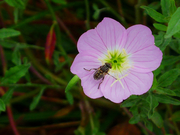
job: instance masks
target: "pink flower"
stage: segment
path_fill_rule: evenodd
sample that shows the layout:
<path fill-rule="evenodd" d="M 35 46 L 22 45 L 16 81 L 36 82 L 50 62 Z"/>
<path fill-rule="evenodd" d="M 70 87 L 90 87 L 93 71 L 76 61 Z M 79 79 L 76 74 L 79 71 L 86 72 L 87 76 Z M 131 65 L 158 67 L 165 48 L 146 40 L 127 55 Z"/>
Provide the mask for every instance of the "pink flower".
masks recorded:
<path fill-rule="evenodd" d="M 105 18 L 97 25 L 98 26 L 94 29 L 89 30 L 82 35 L 79 39 L 77 45 L 79 53 L 76 57 L 71 67 L 71 72 L 77 75 L 81 80 L 81 84 L 86 95 L 91 98 L 98 98 L 103 96 L 108 99 L 115 103 L 119 103 L 126 99 L 131 95 L 140 95 L 145 93 L 151 88 L 153 80 L 153 75 L 152 71 L 158 68 L 162 60 L 162 53 L 159 48 L 154 45 L 154 37 L 150 29 L 143 25 L 135 25 L 130 27 L 126 29 L 118 22 L 110 18 Z M 96 69 L 105 64 L 106 63 L 110 63 L 112 67 L 109 71 L 105 76 L 103 82 L 101 83 L 102 79 L 96 81 L 93 76 L 96 71 L 91 68 L 96 68 Z M 91 71 L 86 71 L 91 69 Z M 100 85 L 98 90 L 99 83 Z"/>

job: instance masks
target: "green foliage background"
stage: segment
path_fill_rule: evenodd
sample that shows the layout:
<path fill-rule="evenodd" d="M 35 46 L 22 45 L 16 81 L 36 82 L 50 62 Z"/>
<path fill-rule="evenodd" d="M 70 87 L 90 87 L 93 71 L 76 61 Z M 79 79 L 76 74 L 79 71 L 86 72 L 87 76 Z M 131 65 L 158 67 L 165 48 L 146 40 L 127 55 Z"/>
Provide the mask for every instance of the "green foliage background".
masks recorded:
<path fill-rule="evenodd" d="M 116 0 L 112 1 L 104 0 L 24 0 L 0 0 L 0 7 L 0 68 L 0 134 L 7 135 L 15 134 L 16 135 L 37 135 L 41 134 L 60 135 L 69 135 L 73 134 L 78 135 L 103 135 L 107 134 L 112 135 L 128 134 L 175 135 L 180 135 L 180 106 L 180 10 L 180 0 Z M 79 78 L 70 72 L 70 67 L 73 60 L 77 53 L 76 43 L 80 35 L 89 29 L 95 27 L 104 17 L 111 17 L 118 21 L 127 28 L 132 25 L 137 24 L 143 24 L 149 27 L 152 31 L 155 38 L 155 45 L 160 48 L 163 53 L 163 59 L 160 67 L 154 71 L 154 78 L 153 85 L 148 92 L 140 96 L 133 95 L 121 104 L 115 104 L 103 98 L 97 99 L 90 99 L 83 93 Z M 45 45 L 48 39 L 47 36 L 53 26 L 56 34 L 56 45 L 52 58 L 46 59 L 45 52 Z"/>

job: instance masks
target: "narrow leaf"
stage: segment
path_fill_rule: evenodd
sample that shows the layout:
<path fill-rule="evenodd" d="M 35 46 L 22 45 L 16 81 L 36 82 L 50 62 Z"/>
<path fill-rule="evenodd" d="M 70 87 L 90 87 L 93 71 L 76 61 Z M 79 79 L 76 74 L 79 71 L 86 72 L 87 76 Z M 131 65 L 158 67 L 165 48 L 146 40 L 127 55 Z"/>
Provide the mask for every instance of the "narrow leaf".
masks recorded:
<path fill-rule="evenodd" d="M 71 105 L 74 103 L 73 95 L 68 91 L 67 93 L 66 91 L 66 97 L 68 101 Z"/>
<path fill-rule="evenodd" d="M 2 97 L 3 102 L 6 104 L 8 104 L 10 102 L 10 98 L 11 99 L 15 88 L 13 87 L 11 88 L 9 88 L 9 89 Z"/>
<path fill-rule="evenodd" d="M 180 12 L 180 6 L 172 16 L 168 24 L 167 33 L 166 31 L 165 38 L 169 38 L 175 34 L 180 31 L 180 16 L 179 18 Z"/>
<path fill-rule="evenodd" d="M 171 16 L 176 10 L 175 1 L 173 0 L 161 0 L 161 4 L 163 15 L 167 17 Z"/>
<path fill-rule="evenodd" d="M 45 87 L 43 87 L 40 91 L 37 96 L 34 97 L 32 103 L 30 105 L 30 109 L 31 111 L 35 109 L 39 102 L 39 100 L 40 100 L 43 93 L 45 89 Z"/>
<path fill-rule="evenodd" d="M 66 87 L 65 92 L 68 92 L 79 80 L 79 78 L 76 74 L 69 82 L 67 86 Z"/>
<path fill-rule="evenodd" d="M 162 103 L 176 105 L 180 105 L 180 101 L 176 99 L 165 95 L 153 94 L 155 98 L 157 98 L 158 101 Z"/>
<path fill-rule="evenodd" d="M 156 87 L 155 93 L 160 94 L 172 96 L 176 96 L 176 93 L 172 90 L 159 87 L 157 89 Z"/>
<path fill-rule="evenodd" d="M 152 17 L 152 18 L 158 22 L 159 22 L 163 23 L 168 22 L 165 17 L 165 16 L 162 15 L 162 14 L 151 8 L 146 6 L 141 6 L 141 8 L 145 9 L 147 11 L 148 15 Z"/>
<path fill-rule="evenodd" d="M 0 99 L 0 111 L 5 111 L 6 109 L 5 103 L 4 103 L 2 99 Z"/>
<path fill-rule="evenodd" d="M 18 8 L 24 9 L 25 7 L 25 5 L 23 1 L 21 0 L 5 0 L 6 3 L 11 6 Z"/>
<path fill-rule="evenodd" d="M 162 87 L 166 87 L 172 84 L 180 74 L 180 69 L 173 69 L 165 73 L 161 76 L 160 77 L 158 80 L 159 85 L 157 86 Z"/>
<path fill-rule="evenodd" d="M 166 31 L 167 30 L 167 26 L 157 23 L 154 23 L 153 25 L 157 30 Z"/>
<path fill-rule="evenodd" d="M 13 29 L 7 28 L 4 28 L 0 29 L 0 39 L 6 38 L 14 36 L 16 36 L 20 35 L 20 32 Z"/>
<path fill-rule="evenodd" d="M 1 84 L 12 84 L 18 82 L 20 78 L 24 76 L 28 70 L 30 66 L 30 64 L 25 64 L 23 65 L 19 65 L 11 68 L 7 71 L 6 72 L 5 76 L 1 79 Z"/>

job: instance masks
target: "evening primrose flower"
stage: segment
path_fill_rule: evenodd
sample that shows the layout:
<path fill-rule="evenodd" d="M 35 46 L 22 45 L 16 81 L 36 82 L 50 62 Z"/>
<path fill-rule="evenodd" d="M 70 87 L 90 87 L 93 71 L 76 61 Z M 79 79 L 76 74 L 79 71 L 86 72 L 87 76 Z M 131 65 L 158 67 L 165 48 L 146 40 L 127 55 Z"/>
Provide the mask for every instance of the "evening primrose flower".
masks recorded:
<path fill-rule="evenodd" d="M 162 53 L 159 48 L 154 45 L 154 37 L 151 31 L 148 27 L 139 24 L 130 27 L 126 29 L 118 22 L 110 18 L 105 18 L 97 25 L 98 26 L 94 29 L 89 30 L 82 35 L 79 39 L 77 45 L 79 53 L 76 57 L 71 67 L 71 72 L 77 75 L 81 79 L 81 83 L 84 92 L 88 97 L 93 98 L 98 98 L 103 96 L 108 99 L 115 103 L 119 103 L 126 99 L 131 95 L 140 95 L 145 93 L 151 88 L 153 80 L 153 75 L 152 71 L 158 68 L 162 60 Z M 103 82 L 101 83 L 102 79 L 98 80 L 94 80 L 93 76 L 96 71 L 100 66 L 105 65 L 105 63 L 110 63 L 112 67 L 105 76 Z M 91 71 L 86 71 L 91 69 Z M 100 85 L 98 90 L 99 83 Z"/>

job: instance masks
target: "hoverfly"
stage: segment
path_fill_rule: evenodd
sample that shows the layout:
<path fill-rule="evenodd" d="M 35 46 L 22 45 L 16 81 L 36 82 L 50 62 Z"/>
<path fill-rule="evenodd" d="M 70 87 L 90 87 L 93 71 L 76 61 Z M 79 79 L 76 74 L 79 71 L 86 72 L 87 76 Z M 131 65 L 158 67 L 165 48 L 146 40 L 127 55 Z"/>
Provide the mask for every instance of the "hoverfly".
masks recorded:
<path fill-rule="evenodd" d="M 108 70 L 112 68 L 111 63 L 105 63 L 105 64 L 99 67 L 100 68 L 95 68 L 89 69 L 89 70 L 84 68 L 84 70 L 88 71 L 95 70 L 94 75 L 93 76 L 94 80 L 100 80 L 102 77 L 102 81 L 99 83 L 98 88 L 99 89 L 101 84 L 103 81 L 106 74 L 110 75 L 111 76 L 115 79 L 116 79 L 116 78 L 108 73 L 110 71 Z"/>

